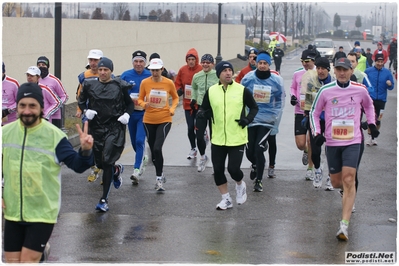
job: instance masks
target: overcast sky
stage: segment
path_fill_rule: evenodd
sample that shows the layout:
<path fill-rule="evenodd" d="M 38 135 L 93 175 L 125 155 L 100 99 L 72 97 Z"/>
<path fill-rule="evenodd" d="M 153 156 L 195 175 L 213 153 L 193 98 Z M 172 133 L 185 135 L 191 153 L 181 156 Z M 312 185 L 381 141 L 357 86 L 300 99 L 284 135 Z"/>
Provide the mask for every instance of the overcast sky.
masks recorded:
<path fill-rule="evenodd" d="M 371 12 L 375 10 L 379 11 L 378 10 L 381 5 L 381 12 L 385 14 L 385 5 L 386 7 L 386 13 L 387 17 L 392 18 L 392 10 L 395 10 L 396 12 L 394 16 L 397 17 L 397 9 L 398 7 L 396 3 L 392 2 L 363 1 L 353 1 L 351 2 L 318 2 L 317 4 L 325 9 L 326 12 L 333 18 L 334 14 L 338 13 L 338 15 L 350 15 L 371 16 Z"/>

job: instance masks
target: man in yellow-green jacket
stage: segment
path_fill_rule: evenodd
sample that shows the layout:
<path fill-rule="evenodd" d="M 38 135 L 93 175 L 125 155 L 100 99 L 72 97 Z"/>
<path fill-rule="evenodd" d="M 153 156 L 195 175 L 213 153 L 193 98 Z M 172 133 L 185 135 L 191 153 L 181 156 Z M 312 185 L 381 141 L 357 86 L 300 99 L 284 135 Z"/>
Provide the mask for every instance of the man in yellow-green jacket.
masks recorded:
<path fill-rule="evenodd" d="M 217 210 L 225 210 L 233 207 L 232 199 L 228 191 L 227 180 L 225 174 L 225 162 L 228 155 L 228 164 L 227 169 L 231 177 L 236 183 L 236 201 L 238 205 L 242 204 L 247 200 L 246 185 L 243 179 L 244 175 L 240 168 L 244 154 L 245 146 L 248 141 L 247 125 L 252 122 L 258 111 L 258 107 L 251 92 L 246 88 L 232 79 L 234 73 L 233 66 L 228 61 L 222 61 L 216 65 L 216 74 L 219 79 L 218 83 L 210 87 L 204 96 L 201 107 L 197 115 L 197 119 L 212 119 L 211 154 L 214 173 L 214 180 L 222 196 L 222 201 L 216 207 Z M 247 115 L 246 106 L 249 110 Z"/>

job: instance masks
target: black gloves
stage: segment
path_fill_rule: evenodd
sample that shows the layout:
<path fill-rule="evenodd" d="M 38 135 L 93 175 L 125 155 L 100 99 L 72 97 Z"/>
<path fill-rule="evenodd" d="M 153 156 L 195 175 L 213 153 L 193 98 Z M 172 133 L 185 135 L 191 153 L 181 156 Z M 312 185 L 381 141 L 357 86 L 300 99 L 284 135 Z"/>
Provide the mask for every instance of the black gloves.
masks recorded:
<path fill-rule="evenodd" d="M 361 127 L 363 130 L 367 130 L 368 128 L 368 124 L 366 120 L 365 122 L 363 122 L 361 123 Z"/>
<path fill-rule="evenodd" d="M 242 127 L 243 128 L 244 128 L 251 122 L 245 117 L 243 118 L 234 120 Z"/>
<path fill-rule="evenodd" d="M 181 88 L 177 90 L 178 97 L 179 96 L 183 95 L 183 88 L 182 90 Z"/>
<path fill-rule="evenodd" d="M 197 102 L 195 101 L 197 100 L 192 99 L 190 103 L 190 106 L 192 110 L 196 110 L 196 106 L 195 106 Z"/>
<path fill-rule="evenodd" d="M 314 139 L 314 143 L 318 146 L 322 146 L 326 139 L 325 138 L 322 134 L 319 134 L 315 136 Z"/>
<path fill-rule="evenodd" d="M 306 116 L 305 115 L 301 122 L 301 126 L 306 129 L 307 129 L 308 121 L 308 117 Z"/>
<path fill-rule="evenodd" d="M 2 118 L 6 117 L 10 112 L 9 113 L 9 109 L 3 109 L 2 112 Z"/>
<path fill-rule="evenodd" d="M 297 100 L 296 96 L 292 95 L 291 97 L 291 101 L 290 102 L 292 106 L 295 106 L 297 104 Z"/>
<path fill-rule="evenodd" d="M 380 132 L 378 130 L 376 127 L 376 125 L 372 124 L 368 124 L 368 129 L 369 127 L 372 138 L 376 138 L 378 137 Z"/>

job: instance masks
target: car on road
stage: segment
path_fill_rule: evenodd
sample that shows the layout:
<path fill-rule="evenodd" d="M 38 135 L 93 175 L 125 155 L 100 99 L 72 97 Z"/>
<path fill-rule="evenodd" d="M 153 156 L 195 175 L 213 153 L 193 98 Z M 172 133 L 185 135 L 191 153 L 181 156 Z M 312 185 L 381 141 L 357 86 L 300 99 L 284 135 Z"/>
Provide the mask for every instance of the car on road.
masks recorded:
<path fill-rule="evenodd" d="M 319 52 L 322 57 L 327 57 L 332 63 L 332 60 L 335 55 L 336 51 L 336 47 L 332 39 L 326 38 L 316 38 L 313 43 L 313 44 Z"/>

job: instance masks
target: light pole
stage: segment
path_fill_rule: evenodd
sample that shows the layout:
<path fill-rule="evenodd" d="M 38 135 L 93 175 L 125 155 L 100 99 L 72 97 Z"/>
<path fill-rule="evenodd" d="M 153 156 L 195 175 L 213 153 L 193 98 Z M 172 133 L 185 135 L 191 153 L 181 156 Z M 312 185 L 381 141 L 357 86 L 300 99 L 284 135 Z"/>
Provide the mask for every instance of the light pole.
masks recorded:
<path fill-rule="evenodd" d="M 217 65 L 221 60 L 222 62 L 222 57 L 220 52 L 221 48 L 221 25 L 222 7 L 222 3 L 218 3 L 218 39 L 217 52 L 217 56 L 215 57 L 216 63 Z"/>

